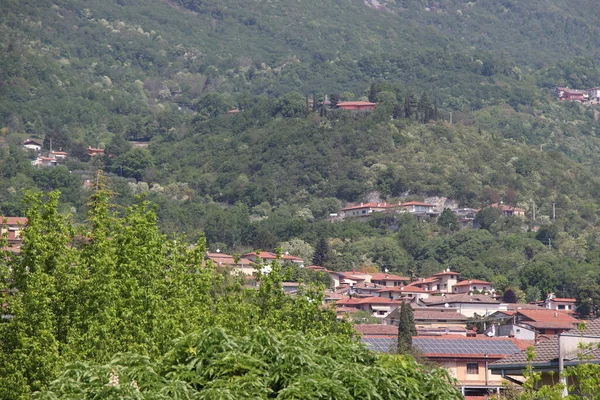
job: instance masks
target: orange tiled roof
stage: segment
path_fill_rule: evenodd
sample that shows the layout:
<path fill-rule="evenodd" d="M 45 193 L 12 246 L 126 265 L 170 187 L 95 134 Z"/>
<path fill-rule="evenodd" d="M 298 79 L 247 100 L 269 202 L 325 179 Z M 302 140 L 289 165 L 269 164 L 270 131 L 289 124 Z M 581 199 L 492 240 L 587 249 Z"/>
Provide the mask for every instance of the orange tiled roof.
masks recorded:
<path fill-rule="evenodd" d="M 376 203 L 378 202 L 370 202 L 368 203 L 363 203 L 342 208 L 342 211 L 353 210 L 353 209 L 372 208 L 391 208 L 398 207 L 398 205 L 396 204 L 380 203 L 382 202 Z"/>
<path fill-rule="evenodd" d="M 24 227 L 27 223 L 27 218 L 23 217 L 0 217 L 0 224 L 3 224 L 9 226 L 19 226 L 19 225 Z"/>
<path fill-rule="evenodd" d="M 371 280 L 386 281 L 410 281 L 410 278 L 386 273 L 371 273 Z"/>
<path fill-rule="evenodd" d="M 481 280 L 474 279 L 472 280 L 464 280 L 454 285 L 455 287 L 458 286 L 467 286 L 473 284 L 478 284 L 483 285 L 481 284 L 487 285 L 491 285 L 491 282 L 489 282 Z"/>
<path fill-rule="evenodd" d="M 407 202 L 402 204 L 402 207 L 407 206 L 419 206 L 434 207 L 435 205 L 427 203 L 422 202 L 410 201 L 412 202 Z"/>

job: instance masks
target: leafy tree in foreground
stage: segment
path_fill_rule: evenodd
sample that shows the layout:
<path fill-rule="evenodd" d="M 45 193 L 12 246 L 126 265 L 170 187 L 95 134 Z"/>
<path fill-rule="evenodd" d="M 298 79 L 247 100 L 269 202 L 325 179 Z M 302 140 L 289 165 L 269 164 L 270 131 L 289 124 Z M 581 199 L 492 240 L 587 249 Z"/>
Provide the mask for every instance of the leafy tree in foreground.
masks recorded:
<path fill-rule="evenodd" d="M 415 325 L 413 312 L 411 307 L 407 302 L 403 302 L 400 307 L 399 319 L 398 334 L 398 339 L 397 350 L 399 354 L 404 354 L 409 353 L 412 349 L 412 337 L 416 335 L 417 331 Z"/>
<path fill-rule="evenodd" d="M 68 365 L 57 380 L 52 383 L 49 389 L 36 395 L 35 399 L 91 399 L 95 398 L 112 399 L 132 398 L 141 399 L 269 399 L 329 399 L 344 400 L 373 398 L 386 399 L 404 398 L 441 400 L 459 398 L 460 394 L 453 386 L 447 371 L 440 368 L 427 370 L 410 357 L 397 355 L 378 355 L 369 351 L 361 344 L 336 335 L 319 336 L 307 335 L 295 331 L 258 327 L 244 335 L 216 327 L 186 335 L 175 341 L 171 349 L 158 359 L 132 354 L 117 354 L 108 364 L 76 363 Z"/>

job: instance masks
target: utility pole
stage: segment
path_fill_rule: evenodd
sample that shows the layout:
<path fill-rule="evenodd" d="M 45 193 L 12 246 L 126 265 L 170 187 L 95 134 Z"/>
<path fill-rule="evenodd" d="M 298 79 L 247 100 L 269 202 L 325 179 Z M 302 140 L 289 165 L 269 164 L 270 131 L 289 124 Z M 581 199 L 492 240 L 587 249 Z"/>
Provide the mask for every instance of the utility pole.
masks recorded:
<path fill-rule="evenodd" d="M 532 201 L 533 207 L 533 220 L 535 223 L 536 219 L 536 206 L 535 202 Z"/>
<path fill-rule="evenodd" d="M 555 207 L 556 203 L 553 202 L 552 204 L 553 220 L 554 222 L 556 218 L 556 211 Z"/>
<path fill-rule="evenodd" d="M 450 120 L 450 124 L 454 123 L 453 122 L 453 112 L 451 111 L 449 112 Z"/>

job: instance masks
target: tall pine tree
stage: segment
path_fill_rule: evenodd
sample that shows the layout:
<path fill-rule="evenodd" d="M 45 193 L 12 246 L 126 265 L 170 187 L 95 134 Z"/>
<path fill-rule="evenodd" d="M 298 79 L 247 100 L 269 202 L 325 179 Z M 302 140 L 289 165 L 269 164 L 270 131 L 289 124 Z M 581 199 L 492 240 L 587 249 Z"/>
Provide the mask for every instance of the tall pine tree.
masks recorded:
<path fill-rule="evenodd" d="M 313 259 L 313 264 L 319 266 L 326 266 L 329 256 L 329 249 L 327 240 L 323 235 L 319 240 L 315 248 Z"/>
<path fill-rule="evenodd" d="M 417 333 L 414 321 L 414 317 L 412 309 L 408 303 L 404 302 L 400 305 L 399 319 L 397 345 L 397 352 L 400 354 L 404 354 L 410 352 L 412 348 L 412 337 L 416 335 Z"/>

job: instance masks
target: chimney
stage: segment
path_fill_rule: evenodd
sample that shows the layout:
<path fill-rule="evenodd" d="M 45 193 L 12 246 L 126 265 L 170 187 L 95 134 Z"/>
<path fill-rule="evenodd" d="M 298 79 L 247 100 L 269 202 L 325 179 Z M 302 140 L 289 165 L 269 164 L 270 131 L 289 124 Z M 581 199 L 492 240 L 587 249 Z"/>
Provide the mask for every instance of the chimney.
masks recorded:
<path fill-rule="evenodd" d="M 558 318 L 558 314 L 556 311 L 554 314 L 555 319 L 556 318 Z"/>
<path fill-rule="evenodd" d="M 361 205 L 361 208 L 364 204 L 362 201 L 360 205 Z"/>

